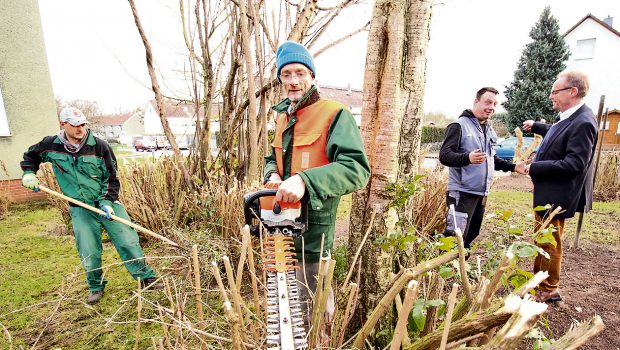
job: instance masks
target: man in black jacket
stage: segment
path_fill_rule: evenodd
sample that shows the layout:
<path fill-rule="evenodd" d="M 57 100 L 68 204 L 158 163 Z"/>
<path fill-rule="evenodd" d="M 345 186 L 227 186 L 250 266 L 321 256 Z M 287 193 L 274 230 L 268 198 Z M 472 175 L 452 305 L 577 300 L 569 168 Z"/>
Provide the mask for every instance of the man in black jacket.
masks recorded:
<path fill-rule="evenodd" d="M 555 301 L 562 300 L 558 289 L 562 255 L 562 240 L 565 218 L 572 218 L 577 211 L 584 212 L 592 208 L 593 176 L 593 160 L 597 137 L 597 129 L 596 120 L 592 111 L 583 101 L 589 89 L 589 81 L 585 74 L 575 71 L 565 71 L 559 74 L 553 85 L 549 98 L 553 104 L 553 108 L 559 112 L 559 121 L 551 125 L 528 120 L 523 123 L 523 131 L 538 133 L 544 137 L 533 163 L 526 168 L 534 185 L 533 207 L 550 204 L 554 207 L 560 207 L 564 210 L 554 217 L 550 224 L 554 227 L 553 235 L 557 244 L 545 244 L 539 245 L 550 255 L 549 260 L 539 254 L 536 258 L 533 272 L 548 271 L 549 277 L 540 284 L 536 297 L 538 301 Z M 536 229 L 538 230 L 546 213 L 536 213 Z"/>
<path fill-rule="evenodd" d="M 446 198 L 448 207 L 454 204 L 456 213 L 456 223 L 449 212 L 446 233 L 452 233 L 458 226 L 464 235 L 464 244 L 467 249 L 474 239 L 478 236 L 484 215 L 487 196 L 489 192 L 495 170 L 518 172 L 524 174 L 526 162 L 514 164 L 495 156 L 495 148 L 497 136 L 489 120 L 495 111 L 498 91 L 491 87 L 484 87 L 477 92 L 472 109 L 465 110 L 456 122 L 450 123 L 446 129 L 443 143 L 439 155 L 439 159 L 442 164 L 449 167 L 448 189 Z"/>

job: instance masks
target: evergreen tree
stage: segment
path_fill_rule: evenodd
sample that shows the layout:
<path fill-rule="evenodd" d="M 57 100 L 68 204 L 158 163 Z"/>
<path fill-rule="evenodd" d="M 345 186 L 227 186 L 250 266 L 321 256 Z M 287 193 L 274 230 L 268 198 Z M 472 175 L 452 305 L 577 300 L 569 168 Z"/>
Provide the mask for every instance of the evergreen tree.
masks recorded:
<path fill-rule="evenodd" d="M 553 121 L 557 113 L 552 109 L 552 105 L 548 98 L 549 92 L 558 74 L 566 67 L 564 63 L 571 55 L 568 47 L 559 31 L 559 27 L 557 19 L 551 15 L 550 7 L 546 7 L 542 13 L 538 21 L 528 35 L 534 40 L 525 46 L 512 82 L 506 87 L 505 94 L 507 99 L 503 105 L 508 113 L 505 119 L 508 129 L 512 134 L 515 127 L 520 127 L 525 120 L 531 119 L 536 120 L 544 118 L 548 121 Z"/>

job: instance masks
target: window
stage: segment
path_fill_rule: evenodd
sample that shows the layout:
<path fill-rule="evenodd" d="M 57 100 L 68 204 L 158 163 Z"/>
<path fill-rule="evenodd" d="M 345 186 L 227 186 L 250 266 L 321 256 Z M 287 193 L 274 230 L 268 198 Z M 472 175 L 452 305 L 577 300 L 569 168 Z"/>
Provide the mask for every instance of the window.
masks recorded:
<path fill-rule="evenodd" d="M 616 134 L 620 135 L 620 122 L 619 120 L 617 127 L 617 129 Z"/>
<path fill-rule="evenodd" d="M 594 57 L 594 53 L 596 41 L 596 38 L 589 39 L 579 40 L 577 42 L 575 54 L 575 59 L 591 59 Z"/>
<path fill-rule="evenodd" d="M 8 119 L 6 114 L 1 88 L 0 90 L 0 136 L 11 136 L 11 135 L 8 124 Z"/>
<path fill-rule="evenodd" d="M 600 128 L 600 130 L 609 130 L 610 123 L 609 121 L 605 122 L 604 127 L 603 125 L 603 121 L 601 121 L 599 126 Z"/>

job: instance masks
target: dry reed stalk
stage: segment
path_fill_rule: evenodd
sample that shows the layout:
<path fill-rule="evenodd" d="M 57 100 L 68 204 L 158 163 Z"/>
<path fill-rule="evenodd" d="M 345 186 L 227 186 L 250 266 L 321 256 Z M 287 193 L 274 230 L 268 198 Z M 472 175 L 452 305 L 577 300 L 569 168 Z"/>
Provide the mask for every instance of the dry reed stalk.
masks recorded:
<path fill-rule="evenodd" d="M 377 212 L 374 208 L 371 214 L 370 222 L 366 231 L 355 254 L 353 259 L 351 262 L 351 266 L 343 283 L 344 286 L 348 285 L 349 281 L 354 269 L 356 262 L 359 257 L 359 256 L 367 238 L 369 235 L 373 226 L 374 220 Z"/>
<path fill-rule="evenodd" d="M 332 283 L 336 262 L 334 259 L 330 259 L 327 266 L 327 272 L 325 276 L 323 285 L 317 285 L 317 289 L 322 288 L 317 323 L 317 335 L 316 344 L 320 344 L 322 343 L 319 339 L 322 333 L 320 330 L 322 329 L 324 320 L 326 307 L 331 288 L 332 288 Z M 326 329 L 333 320 L 328 319 L 325 325 Z M 331 334 L 329 328 L 325 334 Z"/>
<path fill-rule="evenodd" d="M 249 245 L 249 249 L 247 249 L 247 259 L 250 272 L 251 281 L 254 305 L 256 314 L 259 319 L 263 319 L 261 311 L 261 306 L 258 289 L 258 283 L 256 275 L 256 271 L 254 263 L 254 257 L 250 232 L 249 225 L 244 225 L 242 235 L 247 237 L 246 239 Z M 257 340 L 260 339 L 260 335 L 259 331 L 253 323 L 252 324 L 255 339 Z"/>
<path fill-rule="evenodd" d="M 482 300 L 480 307 L 484 309 L 488 307 L 491 299 L 497 290 L 501 281 L 501 278 L 508 267 L 510 263 L 514 257 L 514 255 L 511 251 L 511 246 L 504 255 L 498 267 L 491 280 Z"/>
<path fill-rule="evenodd" d="M 222 259 L 224 262 L 225 269 L 227 276 L 228 284 L 235 313 L 238 317 L 238 321 L 240 324 L 241 329 L 245 329 L 245 327 L 242 310 L 244 306 L 239 290 L 237 290 L 235 280 L 234 274 L 230 260 L 227 256 L 223 256 Z M 241 334 L 243 340 L 246 341 L 246 335 L 244 331 Z"/>
<path fill-rule="evenodd" d="M 352 318 L 352 310 L 354 310 L 354 305 L 357 298 L 358 284 L 356 283 L 351 283 L 350 286 L 349 296 L 346 307 L 344 315 L 342 319 L 342 322 L 338 328 L 339 330 L 333 334 L 338 334 L 337 337 L 336 348 L 340 348 L 343 342 L 346 329 L 349 323 Z"/>
<path fill-rule="evenodd" d="M 400 294 L 397 294 L 394 301 L 395 301 L 396 311 L 397 314 L 400 315 L 403 307 L 403 304 L 401 299 Z M 402 343 L 402 347 L 405 348 L 410 345 L 410 340 L 407 333 L 405 333 L 402 338 L 401 343 Z"/>
<path fill-rule="evenodd" d="M 584 344 L 588 340 L 602 332 L 605 326 L 600 316 L 596 315 L 592 319 L 579 325 L 579 326 L 571 330 L 565 334 L 548 347 L 547 350 L 573 350 Z"/>
<path fill-rule="evenodd" d="M 541 316 L 547 309 L 547 305 L 543 303 L 538 303 L 526 297 L 520 302 L 519 311 L 515 313 L 488 343 L 481 349 L 505 350 L 503 349 L 509 350 L 516 349 L 521 340 L 531 329 L 536 323 Z"/>
<path fill-rule="evenodd" d="M 427 300 L 431 300 L 442 299 L 441 295 L 444 288 L 445 280 L 440 277 L 439 274 L 434 273 L 432 276 L 429 288 L 430 290 Z M 427 309 L 426 320 L 424 328 L 420 334 L 422 337 L 434 331 L 436 327 L 436 321 L 438 306 L 432 306 Z"/>
<path fill-rule="evenodd" d="M 194 281 L 195 295 L 197 315 L 199 322 L 199 327 L 201 330 L 204 325 L 204 316 L 202 300 L 202 293 L 200 271 L 200 265 L 198 257 L 198 247 L 196 244 L 192 246 L 192 256 L 194 277 Z M 201 347 L 201 349 L 206 349 L 205 345 L 203 340 Z"/>
<path fill-rule="evenodd" d="M 446 349 L 448 337 L 452 320 L 452 317 L 456 300 L 459 284 L 453 284 L 451 292 L 448 299 L 448 307 L 445 319 L 443 332 L 439 349 L 444 350 Z"/>
<path fill-rule="evenodd" d="M 241 230 L 241 252 L 239 256 L 239 259 L 237 267 L 236 280 L 236 289 L 240 291 L 241 289 L 241 284 L 243 276 L 243 271 L 248 248 L 250 244 L 250 237 L 243 234 L 243 227 Z"/>
<path fill-rule="evenodd" d="M 223 281 L 220 274 L 219 269 L 216 262 L 214 260 L 211 264 L 211 270 L 215 278 L 218 285 L 218 289 L 222 298 L 222 299 L 225 303 L 230 301 L 227 294 L 226 289 L 224 286 Z"/>
<path fill-rule="evenodd" d="M 233 349 L 237 350 L 240 349 L 244 349 L 242 340 L 241 335 L 241 329 L 243 329 L 240 324 L 240 319 L 241 317 L 234 312 L 230 302 L 226 301 L 224 304 L 224 309 L 232 327 L 232 339 Z"/>
<path fill-rule="evenodd" d="M 142 293 L 141 278 L 137 278 L 137 303 L 136 307 L 137 315 L 137 322 L 135 328 L 135 338 L 134 345 L 133 349 L 135 350 L 139 349 L 139 342 L 141 330 L 141 325 L 142 303 Z"/>
<path fill-rule="evenodd" d="M 473 301 L 473 297 L 470 284 L 468 275 L 466 269 L 466 261 L 465 263 L 466 256 L 466 252 L 464 247 L 463 236 L 461 232 L 457 229 L 456 235 L 458 242 L 459 257 L 459 261 L 461 280 L 463 284 L 463 289 L 465 293 L 466 299 L 469 305 L 471 305 Z"/>
<path fill-rule="evenodd" d="M 396 295 L 403 289 L 404 285 L 421 274 L 437 267 L 457 258 L 458 252 L 451 252 L 419 264 L 413 268 L 408 268 L 398 275 L 398 279 L 394 282 L 392 286 L 378 303 L 378 304 L 372 312 L 363 326 L 358 333 L 352 346 L 361 349 L 371 331 L 375 328 L 376 324 L 381 316 L 383 316 L 392 303 Z"/>
<path fill-rule="evenodd" d="M 418 292 L 418 282 L 414 280 L 409 281 L 407 289 L 401 311 L 399 313 L 398 320 L 394 331 L 394 335 L 390 347 L 391 350 L 399 350 L 401 347 L 401 343 L 404 347 L 403 339 L 408 338 L 407 333 L 407 329 L 408 317 L 415 302 Z"/>
<path fill-rule="evenodd" d="M 322 257 L 319 262 L 318 275 L 317 282 L 316 286 L 317 286 L 313 299 L 313 303 L 312 314 L 310 319 L 311 325 L 308 341 L 309 347 L 312 348 L 319 344 L 318 341 L 318 336 L 320 333 L 320 328 L 319 326 L 321 322 L 322 314 L 319 312 L 323 311 L 320 307 L 322 299 L 323 289 L 323 285 L 325 278 L 326 271 L 325 266 L 330 262 L 330 258 L 326 257 Z"/>
<path fill-rule="evenodd" d="M 468 314 L 470 314 L 479 310 L 482 303 L 490 282 L 487 278 L 483 277 L 481 281 L 477 284 L 476 288 L 476 292 L 473 304 L 472 304 L 467 313 Z"/>
<path fill-rule="evenodd" d="M 480 333 L 475 335 L 474 335 L 457 340 L 447 344 L 446 349 L 447 350 L 454 349 L 460 346 L 461 344 L 472 341 L 476 341 L 480 339 L 480 338 L 484 336 L 484 334 Z M 469 346 L 468 348 L 465 349 L 469 349 Z"/>

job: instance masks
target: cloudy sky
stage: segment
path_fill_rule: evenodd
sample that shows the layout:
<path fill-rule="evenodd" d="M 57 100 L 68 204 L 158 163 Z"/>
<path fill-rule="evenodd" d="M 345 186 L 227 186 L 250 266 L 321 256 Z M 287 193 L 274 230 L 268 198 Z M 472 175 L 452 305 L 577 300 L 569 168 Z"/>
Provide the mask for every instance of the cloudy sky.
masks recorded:
<path fill-rule="evenodd" d="M 511 80 L 523 47 L 529 42 L 528 34 L 546 5 L 550 5 L 553 15 L 559 20 L 561 31 L 565 31 L 590 12 L 601 19 L 609 16 L 616 17 L 614 27 L 620 29 L 620 0 L 437 0 L 433 12 L 428 57 L 425 108 L 427 112 L 442 112 L 456 117 L 462 109 L 471 107 L 475 91 L 482 86 L 495 86 L 501 91 Z M 66 100 L 83 99 L 97 101 L 106 112 L 125 111 L 142 105 L 153 96 L 144 56 L 144 51 L 127 0 L 39 0 L 40 9 L 50 69 L 55 95 Z M 162 85 L 173 92 L 184 89 L 185 84 L 179 72 L 185 53 L 179 28 L 178 0 L 136 0 L 139 12 L 155 51 L 155 59 L 160 71 L 168 77 Z M 334 86 L 362 87 L 366 49 L 366 35 L 358 36 L 330 50 L 316 59 L 319 83 Z M 372 11 L 372 1 L 343 15 L 335 27 L 323 39 L 329 41 L 357 28 L 370 18 Z"/>

